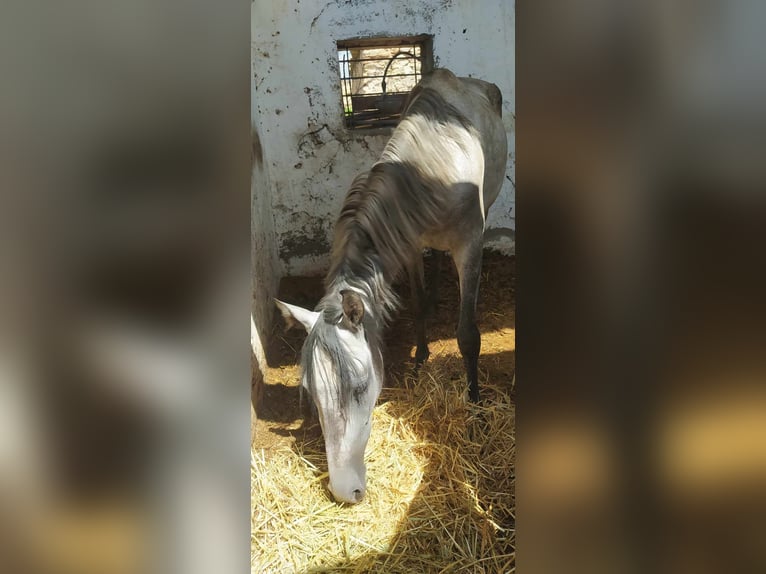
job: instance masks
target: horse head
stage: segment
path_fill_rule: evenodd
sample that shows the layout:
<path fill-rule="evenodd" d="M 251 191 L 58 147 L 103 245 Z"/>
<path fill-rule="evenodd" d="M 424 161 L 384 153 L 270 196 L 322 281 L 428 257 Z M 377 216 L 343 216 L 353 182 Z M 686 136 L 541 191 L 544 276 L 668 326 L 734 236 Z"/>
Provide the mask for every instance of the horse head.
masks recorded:
<path fill-rule="evenodd" d="M 376 339 L 375 322 L 369 319 L 369 306 L 365 306 L 364 296 L 355 290 L 336 288 L 327 293 L 314 312 L 276 300 L 277 305 L 289 325 L 297 323 L 303 326 L 308 333 L 301 355 L 301 384 L 311 397 L 316 408 L 325 441 L 329 475 L 329 488 L 336 500 L 355 504 L 363 499 L 366 489 L 366 471 L 364 455 L 372 424 L 372 413 L 382 385 L 382 365 L 379 348 L 369 342 Z"/>

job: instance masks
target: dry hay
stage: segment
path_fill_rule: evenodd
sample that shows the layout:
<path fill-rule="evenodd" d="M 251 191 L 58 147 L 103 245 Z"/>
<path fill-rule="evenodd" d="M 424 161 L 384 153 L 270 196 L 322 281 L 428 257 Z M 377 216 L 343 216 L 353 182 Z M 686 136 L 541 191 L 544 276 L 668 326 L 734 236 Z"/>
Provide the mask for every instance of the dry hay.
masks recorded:
<path fill-rule="evenodd" d="M 503 573 L 515 570 L 514 452 L 514 412 L 509 381 L 481 381 L 485 406 L 467 405 L 462 361 L 456 356 L 448 361 L 424 366 L 418 381 L 406 376 L 402 387 L 384 389 L 373 418 L 373 427 L 366 454 L 368 487 L 364 501 L 354 506 L 335 504 L 327 491 L 326 460 L 321 436 L 315 433 L 311 438 L 268 451 L 261 449 L 253 452 L 251 469 L 252 499 L 251 568 L 254 573 L 380 572 L 385 573 L 435 572 Z"/>

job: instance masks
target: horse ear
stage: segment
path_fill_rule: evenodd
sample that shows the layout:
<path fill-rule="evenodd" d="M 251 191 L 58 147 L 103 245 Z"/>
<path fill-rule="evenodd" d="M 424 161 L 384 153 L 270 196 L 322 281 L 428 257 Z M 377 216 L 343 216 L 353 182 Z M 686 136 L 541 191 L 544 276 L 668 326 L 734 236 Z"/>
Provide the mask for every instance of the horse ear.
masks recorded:
<path fill-rule="evenodd" d="M 364 306 L 360 295 L 356 292 L 352 290 L 344 290 L 340 292 L 342 299 L 342 306 L 345 317 L 350 321 L 352 325 L 357 326 L 361 323 L 364 315 Z"/>
<path fill-rule="evenodd" d="M 320 313 L 312 311 L 293 305 L 291 305 L 275 299 L 274 301 L 285 319 L 287 323 L 288 329 L 294 326 L 298 322 L 305 328 L 307 332 L 310 332 L 320 314 Z"/>

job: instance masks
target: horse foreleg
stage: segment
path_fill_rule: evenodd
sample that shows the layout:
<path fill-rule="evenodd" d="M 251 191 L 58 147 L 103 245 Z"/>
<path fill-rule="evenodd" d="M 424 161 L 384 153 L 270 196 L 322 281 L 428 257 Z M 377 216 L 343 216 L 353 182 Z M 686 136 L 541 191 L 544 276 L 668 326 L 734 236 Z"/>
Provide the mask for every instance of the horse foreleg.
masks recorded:
<path fill-rule="evenodd" d="M 476 310 L 481 271 L 482 255 L 482 244 L 478 242 L 474 246 L 463 249 L 453 254 L 459 277 L 460 293 L 460 311 L 457 332 L 458 345 L 464 362 L 469 390 L 469 397 L 472 402 L 479 402 L 480 398 L 478 379 L 478 362 L 481 346 L 481 339 L 476 320 Z"/>
<path fill-rule="evenodd" d="M 426 289 L 424 283 L 422 261 L 421 260 L 415 270 L 411 272 L 410 278 L 416 333 L 415 374 L 430 355 L 426 333 L 426 324 L 428 316 L 428 303 Z"/>
<path fill-rule="evenodd" d="M 432 265 L 430 266 L 428 275 L 426 280 L 428 289 L 428 299 L 427 318 L 430 319 L 435 315 L 437 309 L 439 298 L 439 289 L 441 278 L 441 269 L 444 253 L 443 251 L 432 249 Z"/>
<path fill-rule="evenodd" d="M 428 347 L 427 328 L 428 322 L 435 313 L 438 302 L 438 292 L 443 252 L 438 250 L 432 250 L 432 264 L 425 279 L 425 285 L 422 276 L 422 270 L 418 273 L 413 273 L 411 280 L 415 310 L 416 336 L 417 344 L 415 358 L 415 369 L 418 370 L 431 354 Z"/>

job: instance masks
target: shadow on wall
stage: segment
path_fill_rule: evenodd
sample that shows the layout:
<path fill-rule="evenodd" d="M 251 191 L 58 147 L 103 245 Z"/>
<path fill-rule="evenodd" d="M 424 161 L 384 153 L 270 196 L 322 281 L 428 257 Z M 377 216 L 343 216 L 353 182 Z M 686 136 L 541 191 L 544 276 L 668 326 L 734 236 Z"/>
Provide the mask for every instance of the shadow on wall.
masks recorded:
<path fill-rule="evenodd" d="M 251 156 L 255 166 L 258 168 L 262 168 L 263 164 L 263 153 L 262 146 L 259 134 L 257 130 L 253 127 L 251 132 L 252 144 L 252 156 Z"/>

